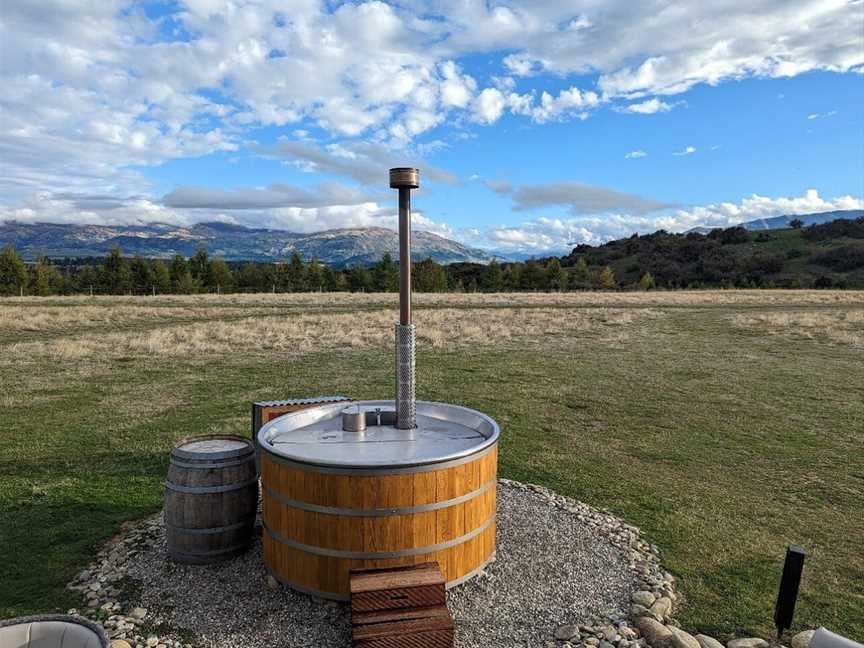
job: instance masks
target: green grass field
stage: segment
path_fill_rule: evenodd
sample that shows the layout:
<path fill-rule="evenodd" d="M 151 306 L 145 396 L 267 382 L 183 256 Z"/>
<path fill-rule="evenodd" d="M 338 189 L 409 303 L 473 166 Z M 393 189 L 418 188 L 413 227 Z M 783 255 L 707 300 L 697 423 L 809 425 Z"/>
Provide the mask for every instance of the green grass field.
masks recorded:
<path fill-rule="evenodd" d="M 754 292 L 476 296 L 418 296 L 417 317 L 421 334 L 418 356 L 418 397 L 474 406 L 499 420 L 502 430 L 500 475 L 540 484 L 627 518 L 659 546 L 687 601 L 679 617 L 686 628 L 724 638 L 734 634 L 771 633 L 771 614 L 786 544 L 801 543 L 809 553 L 795 627 L 823 625 L 861 640 L 864 629 L 864 292 Z M 250 401 L 339 393 L 361 398 L 392 397 L 391 333 L 395 296 L 259 296 L 241 297 L 15 299 L 0 301 L 0 617 L 65 609 L 81 603 L 64 585 L 124 523 L 159 511 L 169 449 L 182 436 L 218 432 L 248 434 Z"/>

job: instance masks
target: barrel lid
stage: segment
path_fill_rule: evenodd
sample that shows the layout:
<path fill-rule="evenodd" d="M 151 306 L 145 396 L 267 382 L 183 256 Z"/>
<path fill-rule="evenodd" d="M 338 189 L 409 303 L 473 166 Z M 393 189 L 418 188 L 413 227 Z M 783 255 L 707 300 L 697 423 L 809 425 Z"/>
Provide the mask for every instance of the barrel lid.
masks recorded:
<path fill-rule="evenodd" d="M 364 432 L 343 431 L 341 414 L 345 407 L 344 402 L 322 406 L 285 415 L 273 420 L 262 427 L 258 434 L 259 445 L 263 450 L 289 461 L 326 467 L 387 469 L 402 468 L 447 462 L 469 456 L 488 448 L 497 442 L 500 432 L 496 422 L 484 414 L 468 408 L 444 403 L 417 401 L 417 427 L 413 430 L 400 430 L 391 425 L 367 425 Z M 351 404 L 364 411 L 394 410 L 394 401 L 361 401 Z"/>
<path fill-rule="evenodd" d="M 223 459 L 235 457 L 251 453 L 253 448 L 249 440 L 243 437 L 228 435 L 209 435 L 205 436 L 191 437 L 182 440 L 172 451 L 173 455 L 181 458 L 192 459 Z"/>

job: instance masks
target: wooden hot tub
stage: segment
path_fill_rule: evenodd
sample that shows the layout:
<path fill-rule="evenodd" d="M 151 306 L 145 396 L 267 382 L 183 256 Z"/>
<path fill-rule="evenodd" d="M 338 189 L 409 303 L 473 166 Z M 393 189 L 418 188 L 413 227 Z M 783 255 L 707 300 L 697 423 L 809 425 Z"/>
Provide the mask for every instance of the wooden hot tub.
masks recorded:
<path fill-rule="evenodd" d="M 365 401 L 354 404 L 361 413 L 381 410 L 381 425 L 375 413 L 366 416 L 374 423 L 361 432 L 343 431 L 342 414 L 345 403 L 332 404 L 283 416 L 265 425 L 259 432 L 264 527 L 263 544 L 265 565 L 275 578 L 294 589 L 332 599 L 348 600 L 350 568 L 386 567 L 438 561 L 449 587 L 471 578 L 494 557 L 498 426 L 491 418 L 473 410 L 443 403 L 416 402 L 417 428 L 403 431 L 392 426 L 393 401 Z"/>

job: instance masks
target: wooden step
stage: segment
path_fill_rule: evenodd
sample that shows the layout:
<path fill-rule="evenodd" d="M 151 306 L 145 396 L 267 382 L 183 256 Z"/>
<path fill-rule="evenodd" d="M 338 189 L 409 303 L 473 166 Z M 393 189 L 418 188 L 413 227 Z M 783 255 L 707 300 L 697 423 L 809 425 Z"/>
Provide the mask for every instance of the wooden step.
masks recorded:
<path fill-rule="evenodd" d="M 356 570 L 351 572 L 350 585 L 352 613 L 370 612 L 382 610 L 440 606 L 446 604 L 445 581 L 436 563 L 426 563 L 418 565 L 386 569 Z"/>
<path fill-rule="evenodd" d="M 435 618 L 445 618 L 450 619 L 450 613 L 446 606 L 437 606 L 433 607 L 429 607 L 395 610 L 386 610 L 352 614 L 351 621 L 353 626 L 361 626 L 384 623 Z"/>
<path fill-rule="evenodd" d="M 354 648 L 452 648 L 455 635 L 453 620 L 446 606 L 445 582 L 437 563 L 426 563 L 419 565 L 385 569 L 356 570 L 351 572 L 350 584 L 352 611 L 352 635 Z"/>
<path fill-rule="evenodd" d="M 455 632 L 453 621 L 445 605 L 430 608 L 410 609 L 381 611 L 352 616 L 353 644 L 354 648 L 452 648 Z"/>

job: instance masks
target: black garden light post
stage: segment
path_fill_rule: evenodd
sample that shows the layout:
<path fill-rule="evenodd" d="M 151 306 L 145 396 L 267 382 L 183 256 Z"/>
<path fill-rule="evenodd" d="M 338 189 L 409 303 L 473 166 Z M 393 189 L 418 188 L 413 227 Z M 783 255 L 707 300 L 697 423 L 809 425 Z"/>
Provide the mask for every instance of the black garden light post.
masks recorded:
<path fill-rule="evenodd" d="M 803 548 L 797 545 L 788 545 L 774 614 L 774 619 L 778 634 L 778 638 L 782 636 L 783 632 L 791 627 L 806 553 Z"/>

